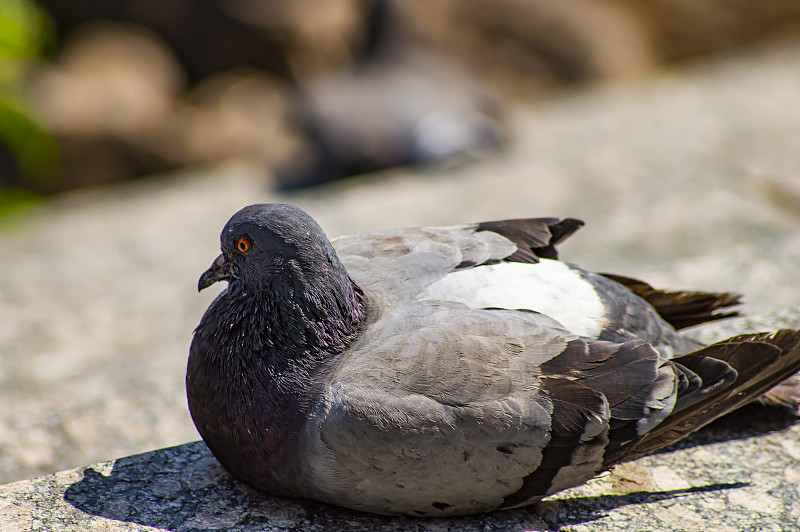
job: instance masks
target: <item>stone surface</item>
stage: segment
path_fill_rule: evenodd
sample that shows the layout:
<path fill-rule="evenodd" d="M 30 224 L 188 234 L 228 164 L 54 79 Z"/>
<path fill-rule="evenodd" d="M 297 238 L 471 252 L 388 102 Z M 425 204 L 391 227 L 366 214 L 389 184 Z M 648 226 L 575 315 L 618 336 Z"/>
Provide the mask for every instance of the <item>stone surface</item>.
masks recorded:
<path fill-rule="evenodd" d="M 704 63 L 633 84 L 605 86 L 571 94 L 513 113 L 519 141 L 503 156 L 480 160 L 469 166 L 380 174 L 290 196 L 275 194 L 259 169 L 235 163 L 101 189 L 79 191 L 48 201 L 0 224 L 0 405 L 0 483 L 198 439 L 186 410 L 183 376 L 191 331 L 215 293 L 196 294 L 196 279 L 218 253 L 217 235 L 230 214 L 248 202 L 289 201 L 309 211 L 331 236 L 389 226 L 456 223 L 508 217 L 553 215 L 583 217 L 588 225 L 562 247 L 562 256 L 590 268 L 643 278 L 656 286 L 741 291 L 746 298 L 745 312 L 776 315 L 761 320 L 733 320 L 707 332 L 691 331 L 706 338 L 795 323 L 800 300 L 800 193 L 798 189 L 800 125 L 800 43 L 788 44 L 715 63 Z M 774 427 L 782 432 L 759 437 L 756 432 L 702 436 L 710 446 L 685 448 L 634 463 L 648 473 L 637 480 L 605 480 L 572 493 L 570 501 L 546 505 L 544 515 L 569 530 L 617 530 L 634 515 L 646 530 L 658 520 L 675 530 L 696 528 L 699 519 L 720 530 L 780 529 L 800 516 L 797 428 L 784 419 Z M 169 473 L 157 487 L 121 476 L 113 483 L 126 497 L 116 499 L 106 493 L 85 513 L 62 498 L 63 491 L 82 479 L 81 469 L 2 488 L 3 531 L 14 515 L 35 512 L 39 530 L 49 530 L 60 519 L 98 528 L 149 526 L 171 529 L 203 529 L 190 523 L 232 519 L 223 506 L 203 505 L 170 524 L 162 521 L 135 522 L 97 517 L 100 502 L 119 518 L 148 507 L 142 498 L 172 490 L 184 477 Z M 192 446 L 158 452 L 146 459 L 157 464 L 203 462 L 205 453 Z M 528 513 L 498 517 L 508 531 L 540 526 Z M 216 500 L 248 515 L 258 504 L 252 497 L 240 504 L 223 492 Z M 276 515 L 296 515 L 302 506 L 275 506 Z M 191 466 L 200 479 L 212 467 Z M 203 494 L 189 490 L 175 504 Z M 288 516 L 283 528 L 295 526 Z M 37 506 L 25 501 L 49 501 Z"/>

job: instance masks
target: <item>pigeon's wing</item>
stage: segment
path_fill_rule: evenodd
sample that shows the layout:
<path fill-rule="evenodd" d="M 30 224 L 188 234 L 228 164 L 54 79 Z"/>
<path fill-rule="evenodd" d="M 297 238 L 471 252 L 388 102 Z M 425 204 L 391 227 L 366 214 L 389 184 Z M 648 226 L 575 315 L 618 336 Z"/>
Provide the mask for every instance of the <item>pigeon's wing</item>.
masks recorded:
<path fill-rule="evenodd" d="M 656 311 L 651 304 L 625 286 L 606 277 L 557 260 L 556 246 L 584 224 L 576 219 L 537 218 L 496 221 L 457 227 L 415 228 L 373 232 L 334 240 L 333 244 L 354 281 L 366 291 L 398 301 L 408 299 L 424 299 L 461 302 L 473 308 L 500 308 L 533 310 L 547 315 L 574 334 L 614 342 L 622 342 L 637 339 L 649 342 L 667 356 L 689 352 L 697 348 L 698 344 L 680 336 Z"/>
<path fill-rule="evenodd" d="M 407 228 L 375 231 L 335 239 L 331 242 L 347 270 L 356 280 L 370 284 L 378 271 L 383 288 L 391 287 L 398 294 L 414 295 L 426 289 L 429 285 L 450 273 L 480 266 L 496 264 L 508 260 L 535 263 L 544 258 L 557 259 L 556 246 L 584 224 L 579 219 L 533 218 L 532 219 L 508 220 L 450 227 Z"/>
<path fill-rule="evenodd" d="M 640 341 L 617 344 L 578 338 L 552 327 L 548 318 L 529 312 L 502 310 L 471 310 L 462 305 L 422 301 L 382 316 L 369 326 L 362 339 L 331 368 L 323 400 L 307 426 L 305 442 L 310 481 L 323 499 L 372 512 L 438 515 L 471 513 L 526 504 L 556 491 L 582 483 L 603 469 L 605 449 L 611 444 L 620 448 L 648 431 L 669 415 L 679 397 L 703 386 L 699 375 L 660 357 L 652 347 Z M 723 362 L 713 369 L 724 374 L 731 369 Z"/>

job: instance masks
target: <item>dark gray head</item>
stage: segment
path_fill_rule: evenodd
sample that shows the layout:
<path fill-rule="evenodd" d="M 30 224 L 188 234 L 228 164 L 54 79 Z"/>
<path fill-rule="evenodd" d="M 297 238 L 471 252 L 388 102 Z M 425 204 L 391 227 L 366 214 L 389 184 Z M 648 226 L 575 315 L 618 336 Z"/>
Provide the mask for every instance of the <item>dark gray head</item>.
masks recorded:
<path fill-rule="evenodd" d="M 240 281 L 248 287 L 270 286 L 278 277 L 284 277 L 289 271 L 303 272 L 307 275 L 318 273 L 326 276 L 335 272 L 344 270 L 324 232 L 308 214 L 296 207 L 284 204 L 256 204 L 245 207 L 232 216 L 223 229 L 220 237 L 222 253 L 201 277 L 197 287 L 201 291 L 219 280 Z"/>
<path fill-rule="evenodd" d="M 211 450 L 230 471 L 253 486 L 269 486 L 275 470 L 294 472 L 292 458 L 297 446 L 294 436 L 318 398 L 316 373 L 328 360 L 334 360 L 358 338 L 366 316 L 367 298 L 357 285 L 351 280 L 321 228 L 302 210 L 288 205 L 262 204 L 244 207 L 227 222 L 221 234 L 221 254 L 200 278 L 198 288 L 203 289 L 220 280 L 229 280 L 229 286 L 210 304 L 194 333 L 187 368 L 187 395 L 192 416 L 199 431 Z"/>

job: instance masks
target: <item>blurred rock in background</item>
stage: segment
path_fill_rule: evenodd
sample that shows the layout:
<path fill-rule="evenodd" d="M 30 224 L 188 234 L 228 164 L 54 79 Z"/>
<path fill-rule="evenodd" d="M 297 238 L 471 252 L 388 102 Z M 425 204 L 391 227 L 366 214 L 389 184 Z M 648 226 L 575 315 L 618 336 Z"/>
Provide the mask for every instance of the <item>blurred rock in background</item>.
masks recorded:
<path fill-rule="evenodd" d="M 300 149 L 301 139 L 296 126 L 290 122 L 290 94 L 285 82 L 277 79 L 262 70 L 242 67 L 224 71 L 207 77 L 187 92 L 177 105 L 169 124 L 170 131 L 167 150 L 172 161 L 181 164 L 191 164 L 211 162 L 234 157 L 242 158 L 273 165 Z"/>
<path fill-rule="evenodd" d="M 641 75 L 672 62 L 723 51 L 800 31 L 800 3 L 792 0 L 751 0 L 729 1 L 707 0 L 563 0 L 556 2 L 544 0 L 443 0 L 436 2 L 408 0 L 400 4 L 414 22 L 415 38 L 449 52 L 468 64 L 486 80 L 509 96 L 529 98 L 554 87 L 597 80 Z"/>
<path fill-rule="evenodd" d="M 65 41 L 55 62 L 41 67 L 30 82 L 29 94 L 47 128 L 58 140 L 61 153 L 61 180 L 53 185 L 54 189 L 68 188 L 133 177 L 149 172 L 164 170 L 174 166 L 162 149 L 177 100 L 185 86 L 183 70 L 168 48 L 156 34 L 140 26 L 92 23 L 84 26 Z"/>
<path fill-rule="evenodd" d="M 195 83 L 211 74 L 242 65 L 249 65 L 286 76 L 290 73 L 286 60 L 286 53 L 282 50 L 285 31 L 267 31 L 259 26 L 242 22 L 240 17 L 233 16 L 230 6 L 241 5 L 235 0 L 174 0 L 167 2 L 159 0 L 122 0 L 111 2 L 100 0 L 39 0 L 39 4 L 50 13 L 58 29 L 60 38 L 65 42 L 86 23 L 99 20 L 131 23 L 149 28 L 162 39 L 177 57 L 191 83 Z"/>
<path fill-rule="evenodd" d="M 6 154 L 0 153 L 1 185 L 52 192 L 228 158 L 244 158 L 261 164 L 276 186 L 295 188 L 398 165 L 447 161 L 501 147 L 509 138 L 502 109 L 510 102 L 537 99 L 559 87 L 644 75 L 666 64 L 799 31 L 800 5 L 796 0 L 744 0 L 729 2 L 706 0 L 560 0 L 437 0 L 174 0 L 71 1 L 38 0 L 51 16 L 59 38 L 51 63 L 35 65 L 34 74 L 16 82 L 34 102 L 29 121 L 54 138 L 61 160 L 50 157 L 51 170 L 33 170 L 5 134 Z M 49 180 L 25 176 L 50 173 Z M 35 6 L 30 0 L 16 0 L 19 4 Z"/>
<path fill-rule="evenodd" d="M 507 96 L 524 99 L 540 96 L 544 91 L 567 84 L 578 84 L 603 79 L 639 75 L 656 67 L 658 54 L 650 39 L 650 35 L 640 16 L 617 1 L 563 0 L 556 2 L 545 0 L 446 0 L 433 2 L 410 0 L 399 4 L 413 23 L 414 38 L 440 50 L 445 50 L 468 66 L 484 80 Z"/>
<path fill-rule="evenodd" d="M 800 29 L 800 3 L 790 0 L 614 0 L 615 3 L 638 15 L 662 62 L 671 62 L 742 47 L 765 39 L 797 34 Z"/>

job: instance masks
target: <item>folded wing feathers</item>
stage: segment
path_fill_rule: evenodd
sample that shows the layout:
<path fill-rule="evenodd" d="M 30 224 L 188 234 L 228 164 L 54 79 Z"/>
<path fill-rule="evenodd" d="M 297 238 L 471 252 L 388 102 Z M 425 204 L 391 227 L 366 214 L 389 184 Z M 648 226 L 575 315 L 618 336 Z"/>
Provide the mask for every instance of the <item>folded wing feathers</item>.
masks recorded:
<path fill-rule="evenodd" d="M 577 340 L 570 341 L 562 353 L 540 366 L 544 382 L 572 382 L 603 396 L 608 401 L 610 418 L 603 468 L 629 460 L 678 440 L 720 416 L 750 401 L 800 369 L 800 331 L 785 330 L 780 332 L 738 336 L 672 360 L 660 359 L 653 348 L 640 340 L 616 344 L 608 342 Z M 565 406 L 566 396 L 558 386 L 543 386 L 554 402 L 553 441 L 558 442 L 574 428 L 574 407 Z M 552 458 L 549 468 L 565 467 L 567 449 L 561 446 L 544 454 Z M 570 400 L 581 405 L 588 397 L 571 390 Z M 535 477 L 542 483 L 544 472 Z M 559 413 L 557 408 L 564 408 L 564 413 Z"/>
<path fill-rule="evenodd" d="M 712 374 L 706 377 L 709 383 L 700 393 L 694 392 L 697 400 L 686 406 L 684 398 L 678 397 L 678 403 L 683 409 L 677 409 L 659 425 L 639 439 L 607 456 L 606 463 L 631 460 L 682 438 L 724 414 L 748 402 L 800 370 L 800 331 L 782 330 L 775 333 L 763 333 L 738 336 L 712 345 L 697 352 L 674 360 L 675 364 L 685 364 L 694 371 L 707 370 Z M 729 368 L 703 360 L 704 357 L 722 362 Z"/>
<path fill-rule="evenodd" d="M 608 418 L 608 405 L 603 395 L 575 381 L 564 378 L 542 378 L 541 385 L 553 404 L 549 441 L 542 451 L 541 463 L 535 471 L 523 478 L 523 485 L 519 490 L 505 498 L 500 508 L 508 508 L 523 504 L 534 498 L 540 498 L 575 484 L 576 480 L 592 476 L 601 468 L 604 450 L 608 442 L 608 429 L 603 420 Z"/>
<path fill-rule="evenodd" d="M 568 343 L 566 349 L 560 354 L 542 365 L 540 369 L 544 375 L 563 375 L 577 380 L 583 385 L 595 391 L 600 392 L 606 397 L 614 415 L 615 410 L 632 409 L 631 401 L 636 401 L 636 393 L 645 388 L 657 379 L 657 367 L 658 353 L 649 345 L 641 341 L 632 341 L 621 344 L 599 341 L 572 340 Z M 642 417 L 644 405 L 642 403 L 640 410 L 636 416 Z"/>
<path fill-rule="evenodd" d="M 731 385 L 736 379 L 739 374 L 731 365 L 721 360 L 705 356 L 690 354 L 674 360 L 675 369 L 685 375 L 696 377 L 696 381 L 689 386 L 679 391 L 679 396 L 674 409 L 676 412 L 681 411 L 693 404 L 714 394 Z"/>

